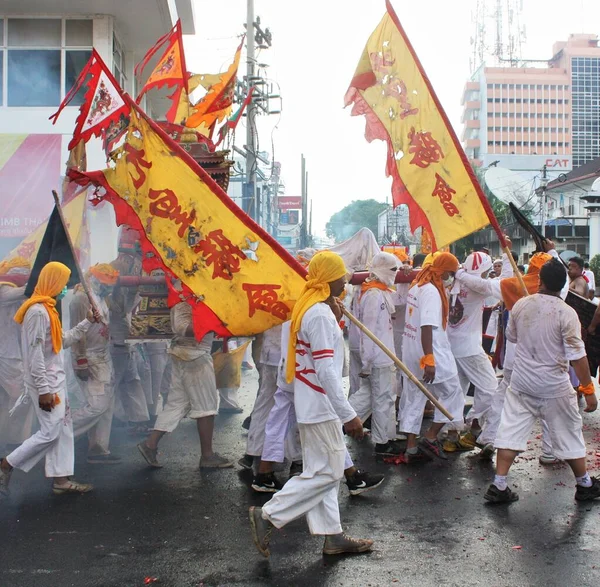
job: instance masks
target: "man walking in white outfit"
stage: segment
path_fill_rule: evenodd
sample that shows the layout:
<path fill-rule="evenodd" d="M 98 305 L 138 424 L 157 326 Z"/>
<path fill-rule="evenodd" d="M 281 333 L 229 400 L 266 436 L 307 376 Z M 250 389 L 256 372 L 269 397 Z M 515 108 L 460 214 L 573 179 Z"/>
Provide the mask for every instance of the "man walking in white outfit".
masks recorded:
<path fill-rule="evenodd" d="M 31 298 L 24 303 L 15 316 L 15 320 L 22 325 L 22 349 L 26 388 L 32 400 L 40 425 L 40 429 L 0 462 L 0 496 L 7 494 L 9 481 L 13 468 L 29 471 L 44 457 L 46 477 L 53 479 L 53 494 L 86 493 L 92 489 L 91 485 L 79 483 L 70 479 L 74 469 L 74 443 L 72 422 L 68 401 L 62 348 L 67 348 L 81 339 L 96 319 L 90 310 L 88 317 L 71 330 L 63 332 L 58 312 L 55 307 L 57 299 L 64 297 L 71 270 L 61 263 L 51 262 L 43 267 Z"/>
<path fill-rule="evenodd" d="M 76 438 L 88 432 L 88 451 L 87 462 L 91 464 L 116 464 L 121 462 L 120 457 L 111 454 L 109 447 L 114 405 L 113 369 L 110 352 L 109 321 L 109 312 L 106 300 L 118 278 L 119 273 L 107 264 L 97 264 L 89 269 L 88 280 L 96 306 L 101 315 L 101 321 L 92 325 L 83 338 L 71 348 L 74 371 L 86 400 L 85 404 L 72 413 L 74 433 Z M 72 328 L 85 318 L 91 307 L 90 301 L 81 286 L 77 286 L 69 307 Z"/>
<path fill-rule="evenodd" d="M 369 338 L 361 331 L 359 336 L 361 365 L 359 389 L 348 401 L 363 423 L 371 415 L 371 433 L 376 455 L 391 455 L 400 453 L 399 446 L 389 441 L 395 437 L 394 380 L 394 362 Z M 398 268 L 398 260 L 393 254 L 382 252 L 373 257 L 370 271 L 371 275 L 361 287 L 357 318 L 388 348 L 394 348 L 394 338 L 392 322 L 392 315 L 395 309 L 392 296 L 395 279 Z"/>
<path fill-rule="evenodd" d="M 305 514 L 311 533 L 326 536 L 323 554 L 359 553 L 371 550 L 372 540 L 357 540 L 347 537 L 342 531 L 338 501 L 339 484 L 344 475 L 345 447 L 342 430 L 343 423 L 347 433 L 357 438 L 363 435 L 362 423 L 344 396 L 342 385 L 342 374 L 344 351 L 342 331 L 337 323 L 342 314 L 335 298 L 342 293 L 346 279 L 346 270 L 342 258 L 332 252 L 324 251 L 314 256 L 309 265 L 308 280 L 293 310 L 289 345 L 287 351 L 286 379 L 290 381 L 295 377 L 294 397 L 302 447 L 304 469 L 301 475 L 293 478 L 262 508 L 250 507 L 250 520 L 254 541 L 259 551 L 265 556 L 269 556 L 269 541 L 273 527 L 280 528 Z"/>

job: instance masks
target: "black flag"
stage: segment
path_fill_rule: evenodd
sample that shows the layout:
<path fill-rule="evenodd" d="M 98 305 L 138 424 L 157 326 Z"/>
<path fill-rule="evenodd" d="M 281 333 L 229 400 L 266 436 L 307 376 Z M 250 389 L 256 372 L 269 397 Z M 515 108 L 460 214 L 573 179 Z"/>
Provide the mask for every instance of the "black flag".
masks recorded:
<path fill-rule="evenodd" d="M 31 296 L 36 285 L 40 272 L 45 265 L 52 261 L 57 261 L 62 263 L 68 267 L 71 271 L 71 275 L 68 283 L 68 287 L 72 287 L 81 281 L 72 250 L 70 246 L 66 231 L 57 208 L 56 204 L 49 219 L 49 220 L 26 287 L 25 296 Z"/>

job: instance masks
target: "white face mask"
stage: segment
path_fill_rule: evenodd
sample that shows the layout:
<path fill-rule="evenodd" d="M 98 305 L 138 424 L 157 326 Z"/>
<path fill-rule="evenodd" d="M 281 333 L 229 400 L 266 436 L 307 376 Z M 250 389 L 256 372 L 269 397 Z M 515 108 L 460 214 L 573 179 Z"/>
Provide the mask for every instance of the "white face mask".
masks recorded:
<path fill-rule="evenodd" d="M 449 276 L 447 279 L 443 280 L 443 285 L 448 288 L 452 286 L 454 282 L 454 278 L 453 276 Z"/>

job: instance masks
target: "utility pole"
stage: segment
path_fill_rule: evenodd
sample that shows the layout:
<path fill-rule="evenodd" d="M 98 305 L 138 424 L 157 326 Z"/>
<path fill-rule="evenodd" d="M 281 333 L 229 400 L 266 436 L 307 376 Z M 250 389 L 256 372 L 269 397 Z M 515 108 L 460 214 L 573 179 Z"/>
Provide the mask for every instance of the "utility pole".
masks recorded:
<path fill-rule="evenodd" d="M 302 214 L 302 219 L 300 239 L 300 248 L 307 248 L 307 227 L 308 223 L 307 212 L 308 207 L 307 204 L 307 184 L 306 163 L 303 153 L 301 156 L 301 192 Z"/>
<path fill-rule="evenodd" d="M 256 169 L 257 165 L 256 156 L 256 108 L 253 100 L 251 100 L 247 107 L 246 160 L 246 169 L 247 191 L 246 195 L 249 199 L 249 210 L 252 210 L 251 216 L 260 225 L 259 208 L 256 186 Z M 248 87 L 251 88 L 252 81 L 255 76 L 254 15 L 254 0 L 247 0 L 247 13 L 246 32 L 247 54 L 247 73 Z"/>
<path fill-rule="evenodd" d="M 547 204 L 546 193 L 546 189 L 548 184 L 547 171 L 547 167 L 545 163 L 542 169 L 541 187 L 542 189 L 541 198 L 541 232 L 542 236 L 546 237 L 546 210 Z"/>

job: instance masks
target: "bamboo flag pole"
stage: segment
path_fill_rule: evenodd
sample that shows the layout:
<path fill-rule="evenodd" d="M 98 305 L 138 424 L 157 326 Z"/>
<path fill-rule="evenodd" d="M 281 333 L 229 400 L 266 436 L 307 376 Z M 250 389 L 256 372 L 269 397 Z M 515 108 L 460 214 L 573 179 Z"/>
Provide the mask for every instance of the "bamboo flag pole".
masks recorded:
<path fill-rule="evenodd" d="M 88 298 L 93 311 L 96 316 L 100 317 L 102 316 L 97 306 L 91 293 L 91 290 L 83 272 L 78 258 L 76 254 L 74 244 L 70 235 L 57 192 L 53 189 L 52 192 L 57 210 L 73 257 L 76 268 L 79 274 L 81 284 Z"/>
<path fill-rule="evenodd" d="M 407 377 L 432 403 L 439 411 L 451 421 L 455 418 L 444 408 L 427 388 L 412 373 L 396 355 L 390 350 L 363 324 L 347 310 L 343 307 L 343 314 L 381 349 Z"/>

